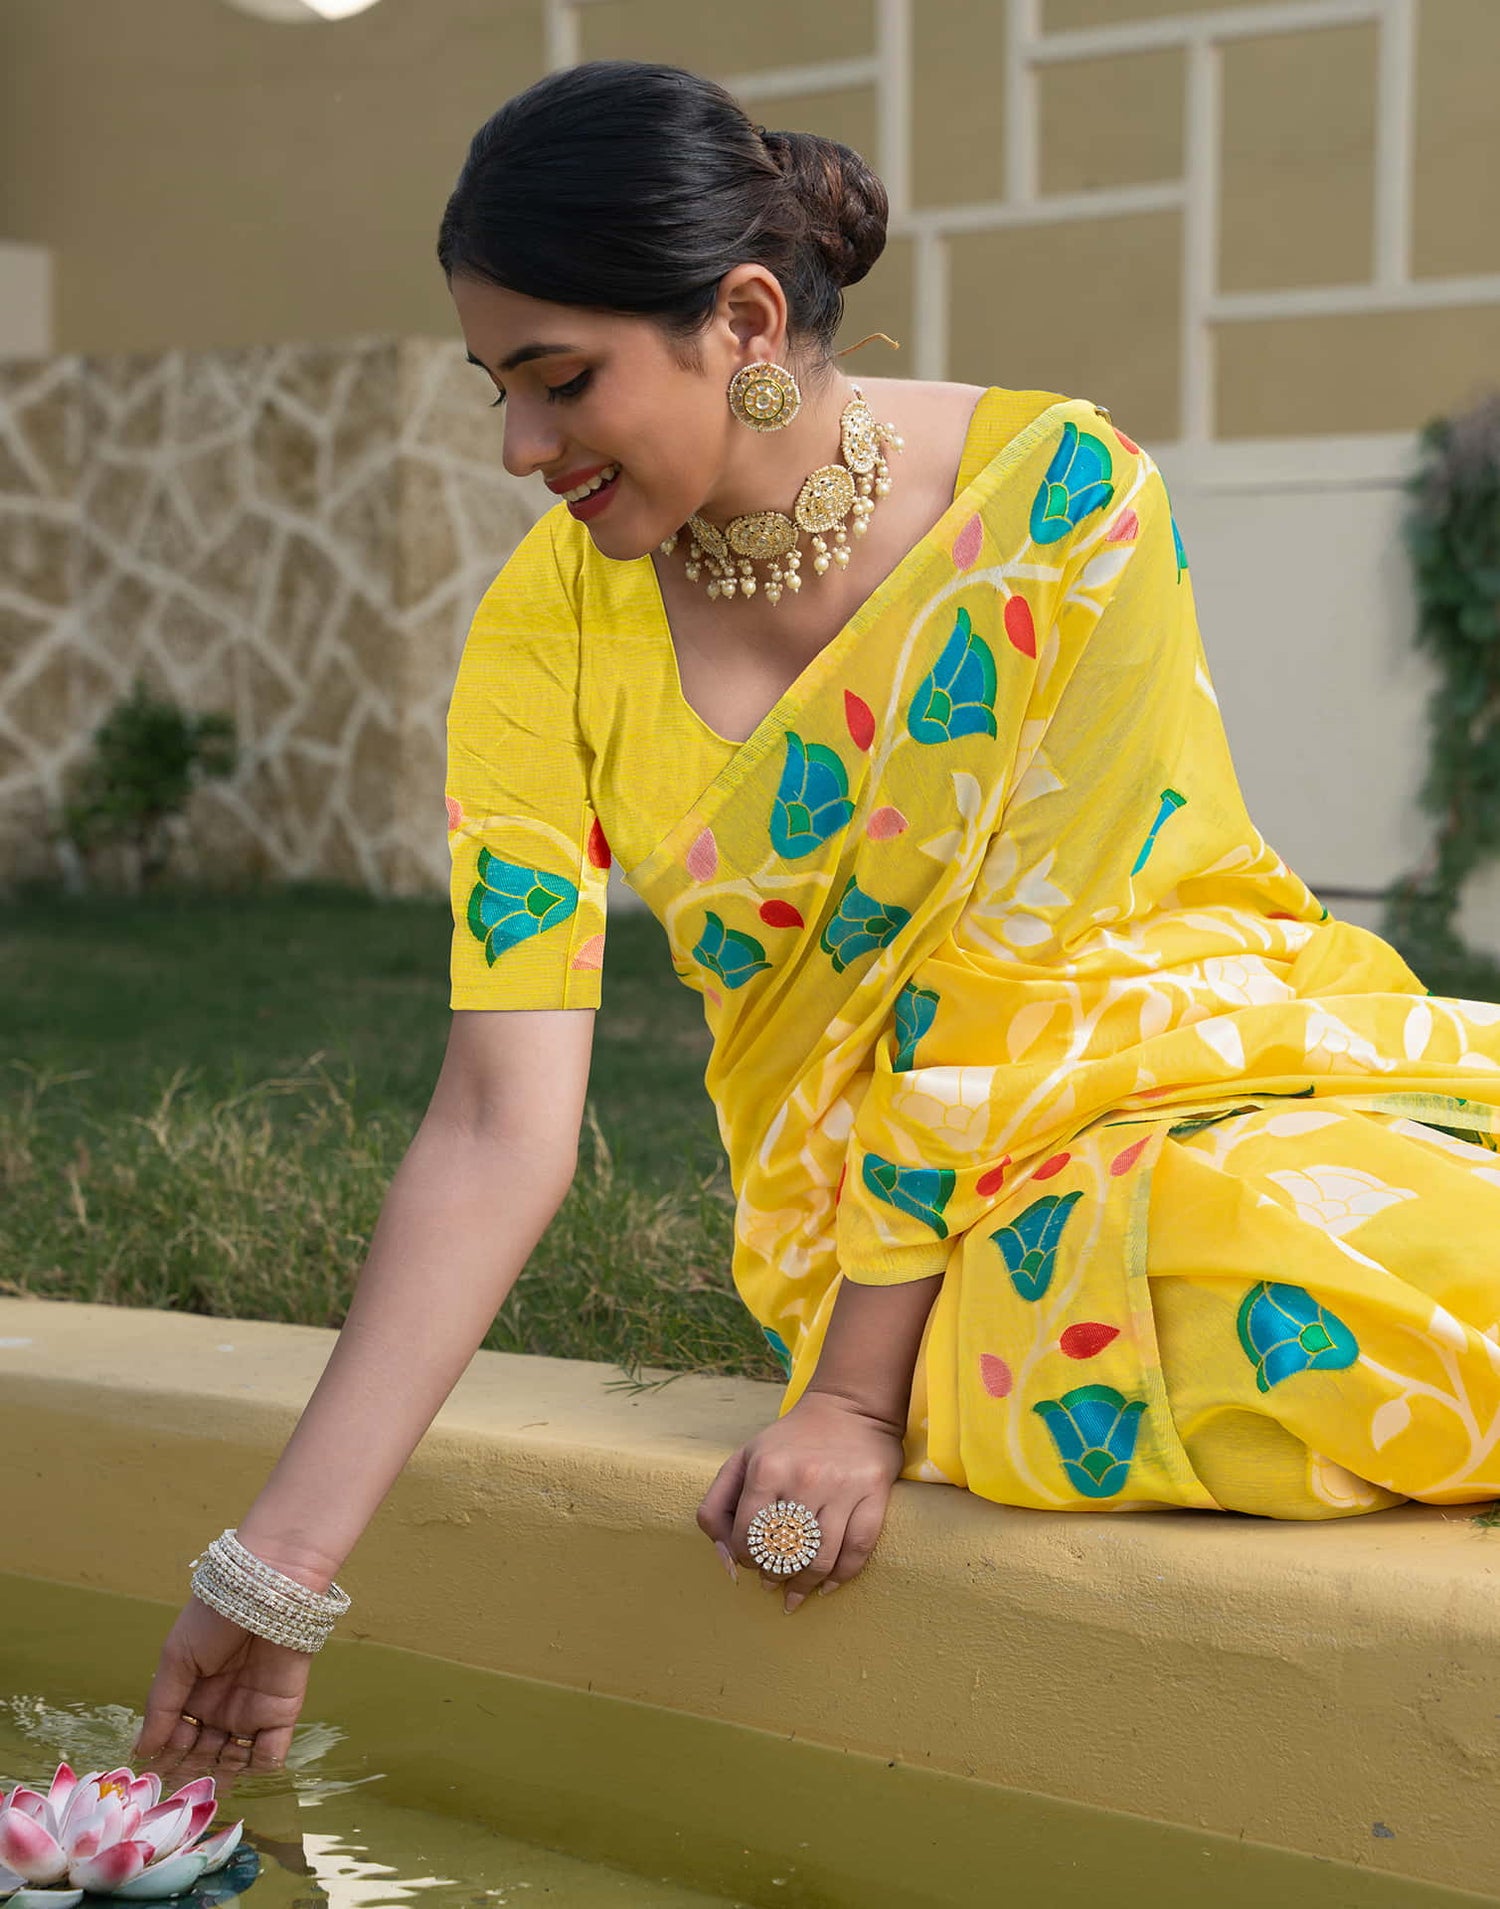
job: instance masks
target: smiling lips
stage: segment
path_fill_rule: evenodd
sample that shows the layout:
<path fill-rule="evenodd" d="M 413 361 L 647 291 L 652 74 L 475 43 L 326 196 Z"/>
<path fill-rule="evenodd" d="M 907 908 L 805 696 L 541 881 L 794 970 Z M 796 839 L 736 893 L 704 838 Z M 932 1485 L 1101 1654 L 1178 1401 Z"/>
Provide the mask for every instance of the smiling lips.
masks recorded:
<path fill-rule="evenodd" d="M 596 467 L 590 472 L 571 477 L 565 481 L 549 481 L 546 487 L 569 503 L 578 502 L 618 474 L 621 467 L 613 463 Z"/>

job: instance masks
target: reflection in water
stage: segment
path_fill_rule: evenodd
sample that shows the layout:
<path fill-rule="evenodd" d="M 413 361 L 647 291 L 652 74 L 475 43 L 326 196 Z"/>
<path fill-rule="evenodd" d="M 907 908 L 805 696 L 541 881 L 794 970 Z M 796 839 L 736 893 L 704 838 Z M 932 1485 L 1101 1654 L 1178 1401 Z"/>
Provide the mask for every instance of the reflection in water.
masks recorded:
<path fill-rule="evenodd" d="M 505 1905 L 563 1901 L 572 1909 L 724 1909 L 728 1901 L 526 1844 L 485 1826 L 395 1804 L 382 1793 L 386 1772 L 363 1769 L 342 1728 L 315 1719 L 297 1727 L 284 1769 L 237 1776 L 214 1768 L 218 1829 L 243 1816 L 243 1841 L 228 1864 L 187 1893 L 167 1899 L 173 1909 L 214 1909 L 245 1894 L 253 1909 L 390 1909 L 420 1903 L 423 1909 L 505 1909 Z M 22 1782 L 45 1792 L 60 1761 L 81 1777 L 125 1765 L 143 1773 L 130 1757 L 142 1715 L 120 1704 L 71 1702 L 26 1690 L 0 1695 L 0 1791 Z M 186 1766 L 163 1774 L 163 1799 L 203 1770 Z"/>
<path fill-rule="evenodd" d="M 607 1909 L 913 1909 L 966 1909 L 998 1902 L 1034 1909 L 1470 1909 L 1482 1899 L 1378 1870 L 1406 1856 L 1405 1829 L 1368 1844 L 1349 1838 L 1357 1861 L 1330 1861 L 1127 1813 L 1003 1788 L 929 1766 L 931 1742 L 877 1755 L 814 1742 L 817 1716 L 789 1718 L 784 1736 L 355 1639 L 332 1640 L 320 1656 L 285 1766 L 238 1777 L 202 1764 L 159 1767 L 167 1795 L 207 1768 L 215 1775 L 220 1824 L 244 1818 L 244 1857 L 259 1864 L 244 1893 L 248 1909 Z M 82 1775 L 129 1763 L 140 1712 L 174 1609 L 113 1593 L 0 1574 L 0 1784 L 49 1782 L 60 1759 Z M 174 1899 L 175 1909 L 199 1909 L 190 1895 Z"/>

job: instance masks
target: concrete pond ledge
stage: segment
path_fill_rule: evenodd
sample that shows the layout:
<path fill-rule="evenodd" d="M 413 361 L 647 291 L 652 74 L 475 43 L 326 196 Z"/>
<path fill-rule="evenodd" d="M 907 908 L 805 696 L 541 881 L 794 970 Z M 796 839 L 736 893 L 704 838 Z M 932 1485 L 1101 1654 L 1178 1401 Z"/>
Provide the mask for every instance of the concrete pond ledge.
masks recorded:
<path fill-rule="evenodd" d="M 637 1392 L 608 1364 L 479 1352 L 339 1575 L 354 1603 L 335 1633 L 1002 1785 L 1500 1897 L 1500 1843 L 1493 1831 L 1500 1744 L 1500 1534 L 1474 1522 L 1475 1507 L 1410 1507 L 1313 1526 L 1204 1513 L 1040 1513 L 1001 1507 L 946 1486 L 898 1482 L 875 1555 L 855 1582 L 788 1615 L 748 1571 L 732 1586 L 693 1514 L 724 1458 L 777 1413 L 778 1386 L 692 1374 Z M 0 1570 L 162 1601 L 165 1627 L 189 1593 L 189 1559 L 249 1508 L 319 1377 L 337 1334 L 316 1328 L 31 1299 L 0 1299 Z"/>

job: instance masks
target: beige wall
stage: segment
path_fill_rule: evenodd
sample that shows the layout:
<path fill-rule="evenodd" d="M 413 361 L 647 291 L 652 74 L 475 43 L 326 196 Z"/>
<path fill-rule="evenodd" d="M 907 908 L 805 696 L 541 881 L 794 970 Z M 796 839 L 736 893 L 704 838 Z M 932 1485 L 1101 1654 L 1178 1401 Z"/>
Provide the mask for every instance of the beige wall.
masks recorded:
<path fill-rule="evenodd" d="M 824 131 L 859 147 L 890 178 L 898 200 L 891 253 L 850 299 L 848 339 L 876 325 L 904 339 L 905 353 L 882 370 L 1087 392 L 1147 439 L 1407 430 L 1472 396 L 1496 375 L 1500 296 L 1494 288 L 1440 309 L 1394 309 L 1377 299 L 1333 314 L 1296 307 L 1209 318 L 1205 419 L 1183 415 L 1195 344 L 1182 284 L 1196 241 L 1179 203 L 1113 209 L 1075 223 L 1048 212 L 1048 197 L 1139 189 L 1172 195 L 1192 162 L 1184 134 L 1192 52 L 1184 43 L 1120 47 L 1121 28 L 1181 41 L 1207 19 L 1241 18 L 1252 31 L 1216 46 L 1222 109 L 1212 203 L 1211 293 L 1286 295 L 1367 281 L 1375 269 L 1380 34 L 1372 20 L 1291 32 L 1281 3 L 1268 34 L 1252 30 L 1267 0 L 1195 6 L 1180 0 L 1042 0 L 1033 101 L 1037 206 L 1016 221 L 1008 144 L 1016 102 L 1007 0 L 910 0 L 908 46 L 883 42 L 874 0 L 761 0 L 754 13 L 686 0 L 598 0 L 557 9 L 575 57 L 663 57 L 738 82 L 757 118 Z M 549 47 L 544 0 L 387 0 L 338 25 L 278 27 L 205 0 L 9 0 L 0 20 L 0 238 L 46 245 L 55 253 L 56 349 L 94 353 L 426 333 L 453 336 L 455 323 L 432 253 L 437 221 L 470 135 L 491 109 L 546 69 Z M 1500 274 L 1500 5 L 1494 0 L 1415 0 L 1409 197 L 1411 272 L 1419 282 Z M 1105 33 L 1116 39 L 1082 58 L 1057 58 L 1058 36 Z M 1010 203 L 1012 212 L 977 230 L 957 209 Z M 898 148 L 910 154 L 904 205 Z"/>
<path fill-rule="evenodd" d="M 56 252 L 56 349 L 94 353 L 343 339 L 353 336 L 457 331 L 434 251 L 438 221 L 471 135 L 489 112 L 543 71 L 542 11 L 536 0 L 389 0 L 339 25 L 285 26 L 258 21 L 217 0 L 8 0 L 0 10 L 0 237 L 46 244 Z"/>
<path fill-rule="evenodd" d="M 1281 0 L 1259 31 L 1266 0 L 883 0 L 764 0 L 754 15 L 693 0 L 388 0 L 338 26 L 270 26 L 209 0 L 10 0 L 0 11 L 0 242 L 51 255 L 56 357 L 17 359 L 0 334 L 0 773 L 0 876 L 46 862 L 44 819 L 89 731 L 136 664 L 193 705 L 232 703 L 250 749 L 236 784 L 202 797 L 216 867 L 356 877 L 378 887 L 440 887 L 441 716 L 469 611 L 543 498 L 505 480 L 482 378 L 467 368 L 433 251 L 437 221 L 471 135 L 490 110 L 557 60 L 659 56 L 730 80 L 758 119 L 844 138 L 872 159 L 892 187 L 894 236 L 876 272 L 849 293 L 844 343 L 878 327 L 904 341 L 899 358 L 871 345 L 852 367 L 1088 394 L 1161 455 L 1189 535 L 1209 643 L 1251 809 L 1313 884 L 1384 882 L 1426 841 L 1414 802 L 1426 732 L 1400 532 L 1401 483 L 1416 426 L 1500 377 L 1500 0 L 1412 0 L 1410 48 L 1365 16 L 1330 26 L 1302 0 Z M 1247 550 L 1282 551 L 1278 663 L 1269 663 L 1244 579 Z M 1297 764 L 1317 758 L 1336 699 L 1344 732 L 1367 741 L 1314 796 Z M 372 432 L 372 464 L 347 495 L 338 490 L 340 443 L 351 419 Z M 1286 520 L 1293 488 L 1306 508 L 1344 514 L 1338 540 L 1300 543 Z M 379 601 L 349 624 L 347 592 L 319 613 L 318 579 L 357 571 Z M 206 439 L 189 399 L 211 387 L 230 395 Z M 1313 695 L 1307 656 L 1337 669 Z M 1480 936 L 1500 948 L 1500 895 Z M 1398 124 L 1402 92 L 1412 109 L 1404 164 Z"/>

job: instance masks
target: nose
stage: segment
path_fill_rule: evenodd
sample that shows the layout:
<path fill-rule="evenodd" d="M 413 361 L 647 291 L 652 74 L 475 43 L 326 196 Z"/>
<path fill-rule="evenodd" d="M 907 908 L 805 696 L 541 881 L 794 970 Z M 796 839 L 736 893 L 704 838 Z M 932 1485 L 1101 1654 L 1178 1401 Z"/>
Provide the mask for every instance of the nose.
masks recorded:
<path fill-rule="evenodd" d="M 525 477 L 542 468 L 552 468 L 560 465 L 564 442 L 563 435 L 555 419 L 549 420 L 539 407 L 511 395 L 507 397 L 502 458 L 506 470 L 515 477 Z"/>

